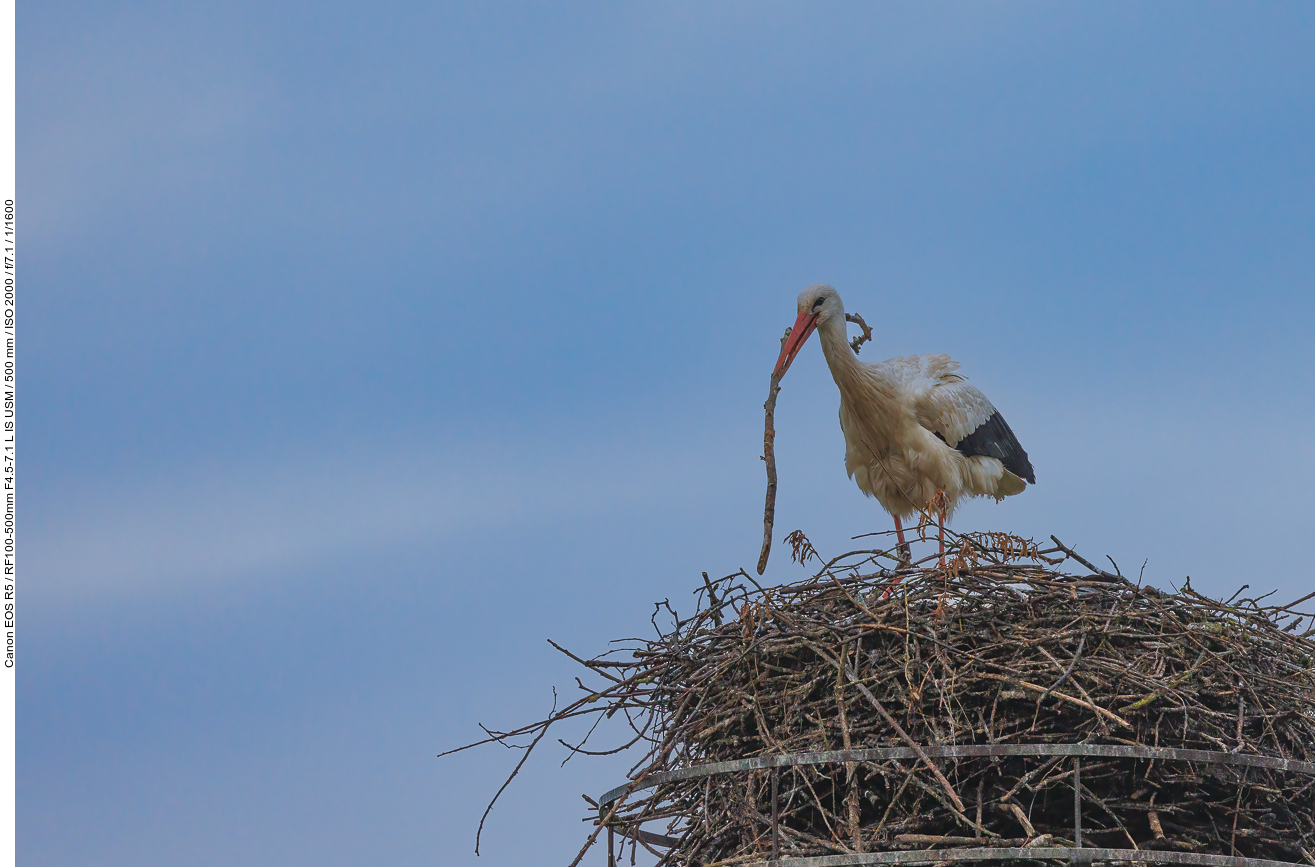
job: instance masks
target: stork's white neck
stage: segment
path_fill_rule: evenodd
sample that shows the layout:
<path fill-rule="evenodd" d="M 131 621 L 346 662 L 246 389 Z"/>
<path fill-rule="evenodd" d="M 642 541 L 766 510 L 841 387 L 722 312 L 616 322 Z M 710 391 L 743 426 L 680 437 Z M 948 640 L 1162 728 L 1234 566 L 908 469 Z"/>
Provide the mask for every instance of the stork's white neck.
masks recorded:
<path fill-rule="evenodd" d="M 892 382 L 879 365 L 868 365 L 859 361 L 848 339 L 843 313 L 819 320 L 817 329 L 823 351 L 834 380 L 841 393 L 842 402 L 855 410 L 855 418 L 874 432 L 873 442 L 890 442 L 897 426 L 900 410 L 900 397 L 896 383 Z"/>
<path fill-rule="evenodd" d="M 843 313 L 837 316 L 829 316 L 818 320 L 817 331 L 827 363 L 837 384 L 844 390 L 846 384 L 843 380 L 856 381 L 861 375 L 861 365 L 849 342 Z"/>

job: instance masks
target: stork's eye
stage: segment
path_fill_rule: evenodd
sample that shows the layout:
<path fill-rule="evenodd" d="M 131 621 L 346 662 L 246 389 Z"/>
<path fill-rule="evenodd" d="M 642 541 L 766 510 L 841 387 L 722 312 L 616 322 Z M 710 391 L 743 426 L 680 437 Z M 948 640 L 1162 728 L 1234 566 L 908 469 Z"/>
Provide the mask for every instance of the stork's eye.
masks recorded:
<path fill-rule="evenodd" d="M 813 305 L 814 309 L 820 307 L 824 303 L 825 297 L 820 297 L 815 300 Z"/>

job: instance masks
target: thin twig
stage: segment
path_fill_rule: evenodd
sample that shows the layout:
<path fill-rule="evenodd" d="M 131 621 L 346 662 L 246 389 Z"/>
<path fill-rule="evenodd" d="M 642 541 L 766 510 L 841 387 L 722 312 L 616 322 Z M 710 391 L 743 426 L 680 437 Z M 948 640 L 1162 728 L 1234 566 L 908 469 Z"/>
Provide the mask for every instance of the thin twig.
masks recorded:
<path fill-rule="evenodd" d="M 1053 683 L 1036 701 L 1039 706 L 1051 693 L 1068 679 L 1081 656 L 1085 643 L 1086 635 L 1084 634 L 1080 639 L 1079 644 L 1076 650 L 1073 658 L 1068 668 L 1064 670 L 1060 678 Z"/>
<path fill-rule="evenodd" d="M 861 315 L 857 313 L 846 313 L 846 321 L 859 325 L 862 330 L 862 334 L 854 338 L 851 342 L 851 346 L 856 355 L 858 354 L 861 346 L 866 342 L 872 340 L 872 330 L 866 323 Z"/>

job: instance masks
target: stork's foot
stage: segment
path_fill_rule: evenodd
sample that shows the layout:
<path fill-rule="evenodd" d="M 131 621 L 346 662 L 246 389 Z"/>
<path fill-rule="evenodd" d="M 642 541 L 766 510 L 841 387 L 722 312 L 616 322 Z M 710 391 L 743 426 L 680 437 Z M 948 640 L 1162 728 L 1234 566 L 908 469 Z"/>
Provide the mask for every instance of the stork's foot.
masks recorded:
<path fill-rule="evenodd" d="M 898 571 L 904 571 L 912 568 L 911 551 L 909 544 L 901 544 L 897 547 L 898 567 Z"/>
<path fill-rule="evenodd" d="M 896 550 L 898 560 L 893 577 L 889 585 L 882 595 L 883 600 L 891 596 L 898 585 L 902 583 L 905 577 L 912 572 L 911 551 L 909 546 L 905 543 L 898 546 Z"/>

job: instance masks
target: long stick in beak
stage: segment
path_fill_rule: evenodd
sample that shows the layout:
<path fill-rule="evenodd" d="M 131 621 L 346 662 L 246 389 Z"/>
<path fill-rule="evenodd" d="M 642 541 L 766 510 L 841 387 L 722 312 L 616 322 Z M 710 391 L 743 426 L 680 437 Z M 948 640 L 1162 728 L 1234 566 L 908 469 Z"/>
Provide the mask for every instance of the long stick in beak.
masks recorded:
<path fill-rule="evenodd" d="M 762 458 L 765 462 L 768 479 L 764 512 L 764 535 L 757 570 L 759 575 L 764 574 L 771 548 L 777 485 L 777 476 L 774 453 L 774 412 L 781 379 L 807 338 L 816 327 L 816 316 L 810 310 L 799 314 L 795 324 L 782 340 L 782 349 L 771 378 L 768 400 L 764 403 L 765 415 L 764 450 Z"/>
<path fill-rule="evenodd" d="M 779 380 L 783 376 L 806 341 L 816 328 L 817 322 L 817 315 L 810 311 L 804 311 L 799 313 L 797 320 L 791 330 L 790 335 L 783 346 L 775 368 L 772 375 Z"/>

